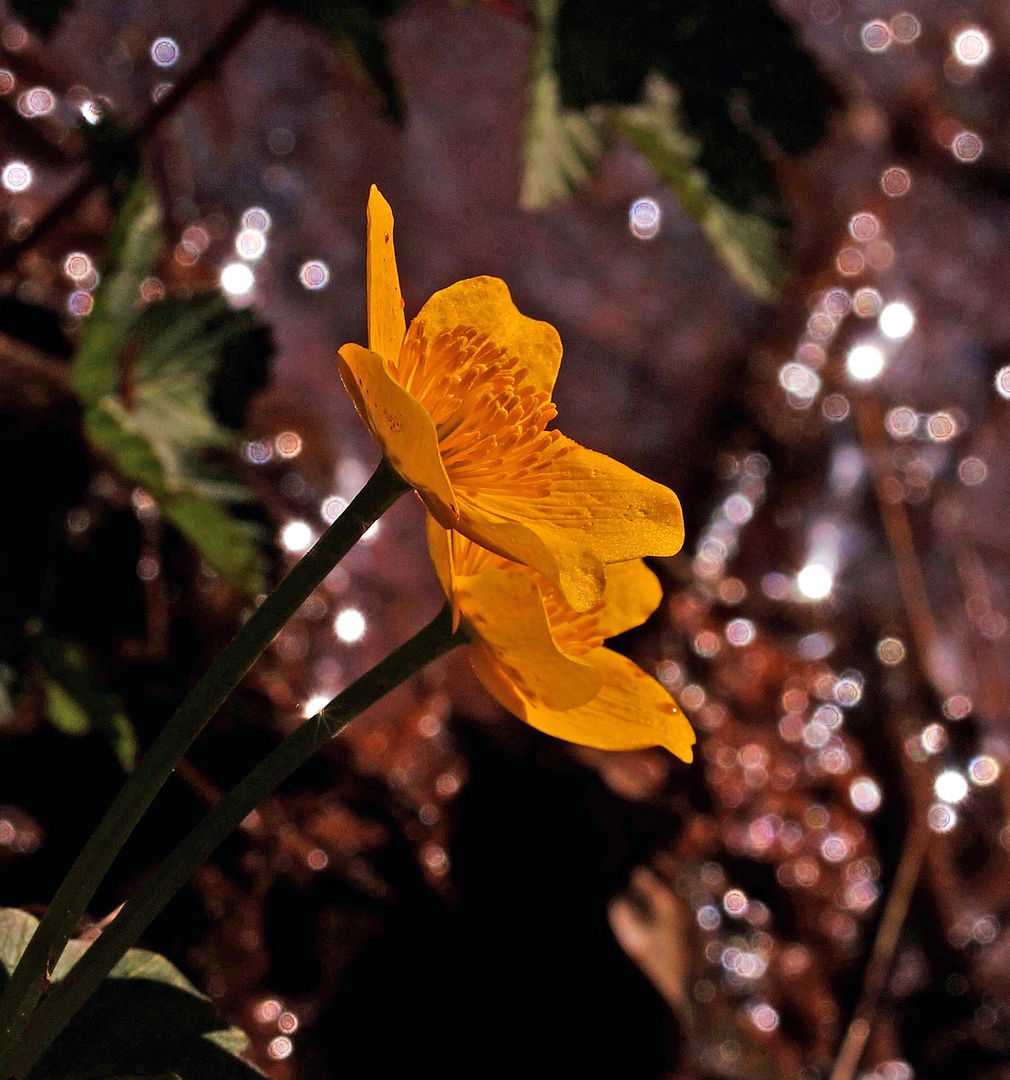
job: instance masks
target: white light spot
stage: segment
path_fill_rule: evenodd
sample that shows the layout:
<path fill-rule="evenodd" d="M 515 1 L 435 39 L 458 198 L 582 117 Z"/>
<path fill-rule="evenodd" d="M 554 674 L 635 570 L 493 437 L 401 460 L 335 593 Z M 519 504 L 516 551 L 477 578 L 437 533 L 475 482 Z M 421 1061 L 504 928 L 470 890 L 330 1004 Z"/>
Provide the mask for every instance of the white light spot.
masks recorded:
<path fill-rule="evenodd" d="M 995 387 L 1000 396 L 1007 400 L 1010 400 L 1010 365 L 1000 368 L 995 377 Z"/>
<path fill-rule="evenodd" d="M 157 38 L 151 45 L 150 53 L 152 61 L 160 68 L 167 68 L 172 66 L 180 59 L 181 51 L 175 40 L 166 36 Z"/>
<path fill-rule="evenodd" d="M 92 100 L 86 100 L 80 105 L 79 110 L 82 116 L 86 122 L 92 125 L 97 124 L 100 119 L 102 114 L 100 109 L 96 102 Z"/>
<path fill-rule="evenodd" d="M 884 356 L 879 349 L 871 345 L 858 345 L 849 351 L 846 362 L 847 369 L 851 377 L 859 381 L 868 381 L 877 377 L 884 368 Z"/>
<path fill-rule="evenodd" d="M 660 229 L 662 215 L 660 206 L 653 198 L 643 197 L 634 201 L 629 210 L 629 228 L 633 236 L 641 240 L 651 240 L 657 235 Z"/>
<path fill-rule="evenodd" d="M 306 522 L 299 520 L 294 520 L 287 523 L 281 531 L 281 545 L 290 553 L 300 553 L 306 551 L 311 545 L 313 541 L 313 532 L 311 528 Z"/>
<path fill-rule="evenodd" d="M 260 258 L 266 250 L 266 239 L 262 232 L 250 229 L 244 229 L 236 235 L 235 244 L 236 253 L 242 258 L 248 260 L 255 260 Z"/>
<path fill-rule="evenodd" d="M 992 784 L 999 778 L 1001 771 L 1000 765 L 995 758 L 989 755 L 981 755 L 971 760 L 968 769 L 969 775 L 973 783 L 979 786 L 988 786 Z"/>
<path fill-rule="evenodd" d="M 919 739 L 922 746 L 926 753 L 932 755 L 940 752 L 946 747 L 948 739 L 947 731 L 942 724 L 935 722 L 926 726 L 920 734 Z"/>
<path fill-rule="evenodd" d="M 5 189 L 14 193 L 19 193 L 27 189 L 32 184 L 33 176 L 31 168 L 25 163 L 18 161 L 11 161 L 3 168 L 2 177 L 2 184 Z"/>
<path fill-rule="evenodd" d="M 329 283 L 330 273 L 326 264 L 318 260 L 312 260 L 303 264 L 299 273 L 300 282 L 307 290 L 316 291 L 323 289 Z"/>
<path fill-rule="evenodd" d="M 929 826 L 934 832 L 945 833 L 950 831 L 957 825 L 957 815 L 953 807 L 940 803 L 931 805 L 927 817 Z"/>
<path fill-rule="evenodd" d="M 991 52 L 991 44 L 988 35 L 979 28 L 973 27 L 964 30 L 957 34 L 952 45 L 953 53 L 958 62 L 966 66 L 979 66 L 987 60 Z"/>
<path fill-rule="evenodd" d="M 951 150 L 954 156 L 960 161 L 970 163 L 978 159 L 982 154 L 984 147 L 983 141 L 979 135 L 969 130 L 963 130 L 952 139 Z"/>
<path fill-rule="evenodd" d="M 320 506 L 320 514 L 326 523 L 330 524 L 338 518 L 348 504 L 347 500 L 337 495 L 330 495 L 323 500 Z"/>
<path fill-rule="evenodd" d="M 821 381 L 819 377 L 812 369 L 805 365 L 791 360 L 779 369 L 779 382 L 782 387 L 797 398 L 804 402 L 809 402 L 816 396 L 820 389 Z"/>
<path fill-rule="evenodd" d="M 829 569 L 822 564 L 812 563 L 803 567 L 797 575 L 796 583 L 801 594 L 809 600 L 821 600 L 830 595 L 833 587 L 833 576 Z"/>
<path fill-rule="evenodd" d="M 271 218 L 269 213 L 264 208 L 258 207 L 251 207 L 244 212 L 242 216 L 241 223 L 242 229 L 250 230 L 260 232 L 264 232 L 268 231 L 271 225 Z"/>
<path fill-rule="evenodd" d="M 873 20 L 862 27 L 860 35 L 864 46 L 869 52 L 883 52 L 891 45 L 892 35 L 889 25 L 881 20 Z"/>
<path fill-rule="evenodd" d="M 310 698 L 305 704 L 303 708 L 303 717 L 310 718 L 318 714 L 328 703 L 330 699 L 324 695 L 317 695 Z"/>
<path fill-rule="evenodd" d="M 222 268 L 220 275 L 220 286 L 229 295 L 238 296 L 248 293 L 253 287 L 255 279 L 251 269 L 243 263 L 231 263 Z"/>
<path fill-rule="evenodd" d="M 56 97 L 49 88 L 42 86 L 36 86 L 24 92 L 18 99 L 18 111 L 28 119 L 48 115 L 56 108 Z"/>
<path fill-rule="evenodd" d="M 366 621 L 364 616 L 358 609 L 348 608 L 341 611 L 335 619 L 334 630 L 339 640 L 345 643 L 352 644 L 361 640 L 366 630 Z"/>
<path fill-rule="evenodd" d="M 751 643 L 757 634 L 754 623 L 747 619 L 740 618 L 732 620 L 727 626 L 725 632 L 728 642 L 732 645 L 740 647 Z"/>
<path fill-rule="evenodd" d="M 886 305 L 880 313 L 878 324 L 881 331 L 887 338 L 898 339 L 907 337 L 915 326 L 915 318 L 914 314 L 909 306 L 900 302 L 894 302 Z"/>
<path fill-rule="evenodd" d="M 877 810 L 881 804 L 882 798 L 881 791 L 878 784 L 869 777 L 857 777 L 850 785 L 849 792 L 851 802 L 856 809 L 863 813 L 871 813 Z"/>
<path fill-rule="evenodd" d="M 961 802 L 968 794 L 969 786 L 965 776 L 956 770 L 950 769 L 939 774 L 934 783 L 934 790 L 937 798 L 945 803 L 952 804 Z"/>
<path fill-rule="evenodd" d="M 767 1033 L 774 1031 L 779 1026 L 780 1018 L 776 1009 L 768 1003 L 760 1002 L 750 1006 L 749 1012 L 751 1021 L 758 1030 Z"/>

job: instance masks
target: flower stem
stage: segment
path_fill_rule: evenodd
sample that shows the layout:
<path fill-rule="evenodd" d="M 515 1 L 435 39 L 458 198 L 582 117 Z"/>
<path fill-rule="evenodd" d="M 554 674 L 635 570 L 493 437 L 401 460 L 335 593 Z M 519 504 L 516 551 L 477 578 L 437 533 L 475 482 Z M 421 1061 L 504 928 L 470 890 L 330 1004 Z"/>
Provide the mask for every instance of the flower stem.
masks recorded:
<path fill-rule="evenodd" d="M 61 955 L 75 927 L 124 842 L 193 741 L 287 621 L 364 533 L 408 488 L 384 459 L 366 485 L 340 516 L 255 611 L 191 691 L 134 770 L 66 876 L 11 977 L 0 1004 L 0 1077 L 9 1076 L 8 1058 L 39 999 L 49 986 L 49 973 Z"/>
<path fill-rule="evenodd" d="M 33 1014 L 12 1062 L 14 1076 L 24 1077 L 127 951 L 195 871 L 242 820 L 266 797 L 350 721 L 416 672 L 466 639 L 452 630 L 451 611 L 447 605 L 426 627 L 329 703 L 318 715 L 302 724 L 222 799 L 159 866 L 61 982 L 57 984 Z"/>

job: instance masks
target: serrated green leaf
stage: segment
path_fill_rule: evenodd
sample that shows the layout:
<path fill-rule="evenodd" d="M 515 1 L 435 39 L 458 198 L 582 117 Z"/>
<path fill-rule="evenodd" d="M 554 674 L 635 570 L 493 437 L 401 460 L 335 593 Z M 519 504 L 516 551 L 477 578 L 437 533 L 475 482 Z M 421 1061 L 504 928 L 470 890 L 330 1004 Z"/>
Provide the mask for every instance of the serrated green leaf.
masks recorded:
<path fill-rule="evenodd" d="M 134 1077 L 188 1080 L 255 1080 L 263 1074 L 237 1056 L 248 1047 L 248 1038 L 237 1028 L 223 1025 L 210 1001 L 165 957 L 147 950 L 130 949 L 32 1072 L 29 1080 L 129 1080 Z M 0 909 L 0 958 L 8 975 L 12 971 L 39 922 L 32 915 L 14 909 Z M 91 943 L 74 938 L 50 975 L 54 983 L 63 980 Z"/>
<path fill-rule="evenodd" d="M 122 373 L 122 353 L 141 316 L 140 285 L 153 269 L 162 247 L 161 212 L 153 192 L 144 180 L 137 180 L 127 195 L 109 236 L 102 278 L 94 294 L 94 305 L 83 325 L 81 338 L 71 368 L 71 384 L 84 405 L 92 405 L 118 386 Z"/>
<path fill-rule="evenodd" d="M 105 268 L 72 365 L 72 384 L 85 407 L 84 426 L 91 444 L 108 456 L 121 475 L 148 491 L 166 519 L 179 529 L 222 576 L 251 596 L 263 590 L 265 565 L 251 528 L 233 518 L 221 503 L 247 496 L 245 489 L 204 475 L 206 451 L 231 446 L 235 437 L 215 416 L 216 404 L 229 423 L 242 422 L 250 394 L 263 385 L 272 344 L 268 332 L 249 311 L 233 311 L 219 292 L 140 306 L 140 285 L 153 268 L 162 246 L 159 209 L 151 189 L 139 179 L 130 190 L 110 235 Z M 237 357 L 249 363 L 233 394 L 223 393 L 221 372 L 234 372 Z"/>
<path fill-rule="evenodd" d="M 142 487 L 154 499 L 165 518 L 185 535 L 208 563 L 227 580 L 250 595 L 255 595 L 264 588 L 265 574 L 263 558 L 250 527 L 232 517 L 224 508 L 190 484 L 184 475 L 168 473 L 157 450 L 144 431 L 139 430 L 133 413 L 117 398 L 110 395 L 85 413 L 84 424 L 89 440 L 110 458 L 123 476 Z"/>
<path fill-rule="evenodd" d="M 705 176 L 697 167 L 698 143 L 683 132 L 678 113 L 678 98 L 675 89 L 660 76 L 652 76 L 647 82 L 645 102 L 641 105 L 613 109 L 611 114 L 614 125 L 647 159 L 689 215 L 697 221 L 719 257 L 739 283 L 761 300 L 773 298 L 783 273 L 779 232 L 773 224 L 756 214 L 746 214 L 733 209 L 717 198 L 710 188 Z"/>
<path fill-rule="evenodd" d="M 554 26 L 559 0 L 536 0 L 535 11 L 537 29 L 531 60 L 524 151 L 524 165 L 520 199 L 522 205 L 531 209 L 543 207 L 567 195 L 587 181 L 605 146 L 603 127 L 586 112 L 561 109 L 558 79 L 553 64 Z"/>

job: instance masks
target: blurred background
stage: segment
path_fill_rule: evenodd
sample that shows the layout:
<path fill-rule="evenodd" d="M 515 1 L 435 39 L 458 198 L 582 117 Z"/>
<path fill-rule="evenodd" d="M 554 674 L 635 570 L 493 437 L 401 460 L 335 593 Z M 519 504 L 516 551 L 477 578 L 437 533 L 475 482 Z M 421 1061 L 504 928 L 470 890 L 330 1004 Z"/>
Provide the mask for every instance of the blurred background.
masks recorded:
<path fill-rule="evenodd" d="M 684 503 L 688 538 L 681 556 L 655 562 L 667 599 L 652 620 L 616 643 L 677 695 L 699 735 L 693 766 L 659 751 L 607 754 L 556 743 L 502 713 L 455 653 L 362 717 L 247 820 L 147 934 L 250 1038 L 249 1060 L 278 1080 L 431 1075 L 828 1080 L 1010 1076 L 1010 686 L 1008 682 L 1010 225 L 1010 13 L 1003 3 L 869 0 L 625 0 L 204 0 L 9 0 L 0 7 L 0 399 L 5 509 L 0 539 L 0 902 L 40 912 L 137 757 L 256 600 L 341 511 L 378 461 L 334 370 L 336 348 L 364 338 L 364 204 L 372 182 L 390 199 L 408 316 L 435 290 L 474 273 L 504 277 L 521 311 L 556 325 L 566 348 L 556 395 L 564 432 L 675 488 Z M 429 619 L 442 600 L 424 550 L 421 505 L 405 498 L 365 538 L 283 632 L 176 772 L 91 906 L 97 921 L 126 899 L 188 826 L 287 732 Z"/>

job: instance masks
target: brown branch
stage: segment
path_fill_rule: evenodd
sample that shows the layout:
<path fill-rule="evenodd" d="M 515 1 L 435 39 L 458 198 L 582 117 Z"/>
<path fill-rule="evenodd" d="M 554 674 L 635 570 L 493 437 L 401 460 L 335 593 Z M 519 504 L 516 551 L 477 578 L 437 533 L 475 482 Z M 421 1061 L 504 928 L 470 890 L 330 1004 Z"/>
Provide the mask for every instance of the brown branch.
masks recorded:
<path fill-rule="evenodd" d="M 4 368 L 12 369 L 18 378 L 30 377 L 52 389 L 66 395 L 72 394 L 69 381 L 69 368 L 51 355 L 16 339 L 4 333 L 0 333 L 0 377 Z"/>
<path fill-rule="evenodd" d="M 244 38 L 266 6 L 268 0 L 244 0 L 241 6 L 215 37 L 199 59 L 161 100 L 155 104 L 141 123 L 130 133 L 140 143 L 150 136 L 163 120 L 170 116 L 197 85 L 214 74 L 217 69 Z M 100 185 L 101 180 L 89 169 L 28 231 L 24 236 L 0 251 L 0 273 L 14 266 L 22 253 L 31 247 L 65 217 L 73 213 L 88 196 Z"/>
<path fill-rule="evenodd" d="M 911 527 L 904 505 L 894 497 L 901 490 L 890 464 L 889 448 L 884 434 L 883 413 L 878 402 L 867 394 L 854 403 L 856 426 L 868 462 L 872 485 L 895 567 L 920 670 L 927 682 L 938 690 L 935 666 L 940 636 L 926 589 L 922 570 L 916 551 Z M 911 818 L 899 863 L 889 891 L 863 978 L 860 995 L 829 1080 L 852 1080 L 868 1041 L 893 962 L 910 905 L 924 866 L 932 837 L 922 799 L 913 797 L 910 810 Z"/>
<path fill-rule="evenodd" d="M 866 396 L 853 403 L 860 440 L 869 463 L 869 470 L 880 514 L 891 550 L 918 660 L 923 674 L 933 685 L 939 633 L 926 590 L 907 513 L 902 503 L 894 501 L 893 492 L 901 489 L 890 465 L 889 450 L 884 434 L 884 420 L 882 411 L 876 399 Z"/>
<path fill-rule="evenodd" d="M 921 872 L 930 838 L 930 832 L 924 815 L 916 813 L 907 836 L 898 867 L 891 885 L 864 976 L 860 996 L 829 1080 L 851 1080 L 858 1066 L 872 1029 L 874 1018 L 887 982 L 893 959 Z"/>

